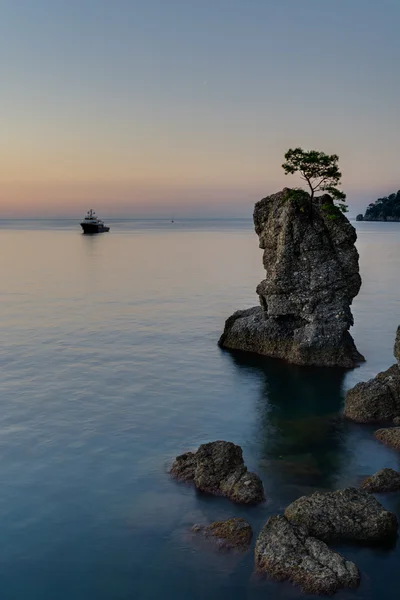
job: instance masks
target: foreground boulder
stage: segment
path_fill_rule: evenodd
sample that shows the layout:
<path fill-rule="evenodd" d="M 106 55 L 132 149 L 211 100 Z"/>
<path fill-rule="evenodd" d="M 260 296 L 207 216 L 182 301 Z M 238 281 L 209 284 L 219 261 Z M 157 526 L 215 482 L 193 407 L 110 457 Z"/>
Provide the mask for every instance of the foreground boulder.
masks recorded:
<path fill-rule="evenodd" d="M 397 423 L 400 417 L 400 371 L 399 364 L 397 362 L 385 371 L 380 373 L 374 378 L 366 382 L 361 382 L 349 390 L 346 395 L 344 414 L 346 418 L 361 423 L 393 422 Z M 395 357 L 399 362 L 400 356 L 400 326 L 397 331 L 394 352 Z"/>
<path fill-rule="evenodd" d="M 309 496 L 301 497 L 288 506 L 285 511 L 285 517 L 294 524 L 305 526 L 310 534 L 326 542 L 341 541 L 354 541 L 374 544 L 379 543 L 385 543 L 396 538 L 398 523 L 395 515 L 387 510 L 369 493 L 352 488 L 347 488 L 339 491 L 323 493 L 317 492 Z"/>
<path fill-rule="evenodd" d="M 380 470 L 373 475 L 363 480 L 360 487 L 362 490 L 373 493 L 397 491 L 400 490 L 400 473 L 392 469 L 388 468 L 385 468 Z"/>
<path fill-rule="evenodd" d="M 232 518 L 228 520 L 219 522 L 215 522 L 208 526 L 195 525 L 192 530 L 196 532 L 202 532 L 205 536 L 214 538 L 217 544 L 220 549 L 226 549 L 245 550 L 250 545 L 253 533 L 251 527 L 248 522 L 241 518 Z"/>
<path fill-rule="evenodd" d="M 263 485 L 260 478 L 256 474 L 248 472 L 243 460 L 241 447 L 227 441 L 217 441 L 201 445 L 196 452 L 189 452 L 177 457 L 172 466 L 170 472 L 173 477 L 186 481 L 193 481 L 196 487 L 201 491 L 226 497 L 237 503 L 250 504 L 256 504 L 261 502 L 265 499 Z"/>
<path fill-rule="evenodd" d="M 374 435 L 378 440 L 384 444 L 393 448 L 396 450 L 400 450 L 400 427 L 394 427 L 390 428 L 386 428 L 377 430 Z"/>
<path fill-rule="evenodd" d="M 259 237 L 259 246 L 264 250 L 263 261 L 267 277 L 257 287 L 260 306 L 234 313 L 226 322 L 219 344 L 223 348 L 242 350 L 284 359 L 292 363 L 307 365 L 353 367 L 364 359 L 357 350 L 348 329 L 354 324 L 350 306 L 354 297 L 358 294 L 361 284 L 358 255 L 355 245 L 356 232 L 346 217 L 335 206 L 329 194 L 315 199 L 310 210 L 309 196 L 293 196 L 293 191 L 286 188 L 282 191 L 265 198 L 255 205 L 254 216 L 255 230 Z"/>
<path fill-rule="evenodd" d="M 339 554 L 329 549 L 325 543 L 309 535 L 306 528 L 294 525 L 282 516 L 274 516 L 269 518 L 258 537 L 255 548 L 255 561 L 257 570 L 268 573 L 271 577 L 281 581 L 288 580 L 300 586 L 305 593 L 312 594 L 331 594 L 343 587 L 354 588 L 358 586 L 360 578 L 358 569 L 354 563 L 346 560 Z"/>

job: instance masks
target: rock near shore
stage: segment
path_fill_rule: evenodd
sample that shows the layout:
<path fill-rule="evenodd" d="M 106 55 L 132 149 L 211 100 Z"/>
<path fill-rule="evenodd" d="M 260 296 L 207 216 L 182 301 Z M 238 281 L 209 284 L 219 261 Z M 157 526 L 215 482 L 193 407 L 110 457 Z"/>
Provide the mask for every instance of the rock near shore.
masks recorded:
<path fill-rule="evenodd" d="M 370 544 L 385 544 L 396 538 L 398 525 L 396 516 L 387 510 L 369 493 L 352 488 L 347 488 L 336 492 L 321 493 L 317 492 L 309 496 L 302 496 L 287 507 L 284 514 L 287 519 L 294 524 L 305 526 L 309 534 L 326 542 L 345 541 L 363 542 Z"/>
<path fill-rule="evenodd" d="M 374 435 L 379 441 L 388 446 L 396 450 L 400 450 L 400 427 L 392 427 L 390 428 L 385 428 L 377 430 Z"/>
<path fill-rule="evenodd" d="M 189 452 L 177 457 L 171 468 L 170 473 L 175 478 L 186 481 L 193 481 L 198 490 L 215 495 L 225 496 L 235 502 L 246 504 L 256 504 L 261 502 L 265 499 L 263 485 L 260 478 L 256 474 L 249 472 L 244 464 L 241 447 L 227 441 L 217 441 L 201 445 L 196 452 Z"/>
<path fill-rule="evenodd" d="M 263 572 L 280 581 L 287 580 L 300 586 L 305 593 L 312 594 L 331 594 L 343 587 L 354 588 L 358 586 L 360 578 L 358 569 L 354 563 L 346 560 L 339 554 L 333 551 L 323 542 L 309 535 L 306 528 L 295 525 L 282 516 L 274 516 L 269 518 L 266 524 L 258 537 L 255 548 L 255 562 L 257 570 Z"/>
<path fill-rule="evenodd" d="M 259 245 L 264 250 L 263 261 L 267 277 L 257 286 L 260 306 L 234 313 L 226 322 L 219 344 L 223 348 L 242 350 L 284 359 L 292 363 L 307 365 L 353 367 L 364 359 L 357 350 L 349 331 L 353 321 L 350 306 L 354 297 L 358 294 L 361 284 L 355 229 L 341 212 L 334 207 L 331 197 L 326 195 L 314 200 L 311 210 L 309 201 L 299 202 L 287 187 L 283 191 L 265 198 L 255 205 L 254 216 L 255 230 L 259 237 Z"/>
<path fill-rule="evenodd" d="M 346 395 L 344 414 L 345 417 L 357 422 L 362 423 L 397 422 L 400 416 L 400 370 L 398 362 L 385 371 L 380 373 L 374 378 L 366 382 L 361 382 L 349 390 Z M 397 331 L 394 349 L 394 354 L 397 361 L 400 361 L 400 326 Z"/>
<path fill-rule="evenodd" d="M 361 382 L 349 390 L 346 395 L 344 414 L 345 417 L 360 423 L 370 423 L 389 422 L 396 418 L 400 413 L 400 370 L 397 363 L 387 370 L 378 374 L 376 377 L 366 382 Z"/>
<path fill-rule="evenodd" d="M 360 488 L 365 491 L 372 493 L 380 493 L 396 491 L 400 491 L 400 473 L 390 468 L 385 468 L 380 470 L 373 475 L 364 479 L 361 484 Z"/>

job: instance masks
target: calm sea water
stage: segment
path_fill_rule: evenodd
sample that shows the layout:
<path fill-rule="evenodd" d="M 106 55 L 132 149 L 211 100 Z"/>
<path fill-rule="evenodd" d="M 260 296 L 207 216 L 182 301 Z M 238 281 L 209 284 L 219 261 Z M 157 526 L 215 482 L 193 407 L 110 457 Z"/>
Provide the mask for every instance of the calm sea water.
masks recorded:
<path fill-rule="evenodd" d="M 343 422 L 339 418 L 346 389 L 392 365 L 394 335 L 400 320 L 400 224 L 357 223 L 363 287 L 353 306 L 356 325 L 351 332 L 368 362 L 353 371 L 301 368 L 276 361 L 221 351 L 216 344 L 226 319 L 234 310 L 256 305 L 255 287 L 263 276 L 261 253 L 250 221 L 112 221 L 110 234 L 83 237 L 75 221 L 0 221 L 1 338 L 0 423 L 0 586 L 2 599 L 39 598 L 43 600 L 152 600 L 301 598 L 300 591 L 287 584 L 277 584 L 254 577 L 252 551 L 242 555 L 219 554 L 189 533 L 192 524 L 243 515 L 258 532 L 269 515 L 277 513 L 301 494 L 358 484 L 360 478 L 384 467 L 400 468 L 399 455 L 372 439 L 372 428 Z M 262 476 L 268 497 L 267 504 L 247 510 L 226 500 L 197 494 L 192 487 L 171 481 L 166 471 L 172 459 L 181 452 L 215 439 L 228 439 L 243 446 L 245 462 Z M 339 592 L 338 598 L 393 600 L 398 597 L 398 549 L 338 548 L 362 570 L 362 584 L 357 592 Z M 382 496 L 381 501 L 400 516 L 400 494 Z"/>

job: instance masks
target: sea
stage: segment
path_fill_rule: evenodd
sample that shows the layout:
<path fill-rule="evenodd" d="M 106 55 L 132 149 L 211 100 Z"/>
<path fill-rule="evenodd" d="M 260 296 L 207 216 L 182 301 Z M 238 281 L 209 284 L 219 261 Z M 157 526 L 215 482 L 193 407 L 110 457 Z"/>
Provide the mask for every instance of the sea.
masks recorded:
<path fill-rule="evenodd" d="M 225 321 L 235 310 L 257 305 L 256 286 L 263 277 L 262 254 L 250 220 L 109 220 L 110 232 L 95 236 L 82 236 L 78 220 L 0 220 L 0 593 L 3 600 L 160 600 L 270 600 L 309 598 L 289 583 L 277 583 L 254 573 L 253 549 L 256 536 L 270 515 L 282 513 L 286 505 L 303 494 L 358 485 L 362 478 L 384 467 L 400 469 L 400 455 L 373 439 L 374 428 L 341 420 L 346 390 L 392 365 L 395 333 L 400 320 L 400 223 L 356 223 L 363 285 L 352 306 L 355 322 L 351 332 L 366 362 L 354 370 L 298 367 L 273 359 L 221 350 L 217 345 Z M 242 446 L 246 465 L 262 477 L 268 501 L 256 507 L 241 507 L 225 499 L 197 493 L 192 486 L 172 480 L 167 472 L 175 456 L 213 440 L 228 440 Z M 397 600 L 400 544 L 384 549 L 337 545 L 336 549 L 359 566 L 362 581 L 358 590 L 337 592 L 337 599 Z M 246 518 L 255 530 L 252 549 L 242 554 L 221 552 L 191 531 L 192 526 L 236 516 Z M 400 518 L 400 493 L 376 496 Z"/>

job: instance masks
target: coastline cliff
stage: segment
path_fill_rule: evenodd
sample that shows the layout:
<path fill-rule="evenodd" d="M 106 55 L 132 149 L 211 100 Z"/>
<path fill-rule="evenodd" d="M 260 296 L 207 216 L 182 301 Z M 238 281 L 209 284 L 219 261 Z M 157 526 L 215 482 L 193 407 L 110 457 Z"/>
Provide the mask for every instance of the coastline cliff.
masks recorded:
<path fill-rule="evenodd" d="M 353 318 L 350 308 L 353 298 L 358 294 L 361 284 L 358 253 L 355 246 L 356 232 L 346 217 L 334 205 L 332 198 L 327 194 L 315 199 L 312 204 L 302 196 L 295 196 L 292 190 L 287 188 L 256 203 L 253 216 L 260 247 L 264 250 L 263 259 L 266 277 L 257 287 L 260 306 L 235 312 L 226 322 L 219 344 L 223 348 L 241 350 L 284 359 L 294 364 L 352 368 L 365 359 L 357 350 L 349 331 Z"/>
<path fill-rule="evenodd" d="M 370 203 L 364 215 L 361 214 L 357 215 L 357 221 L 372 221 L 395 222 L 400 222 L 400 190 L 396 193 L 390 194 L 389 196 L 380 198 L 373 203 Z"/>

